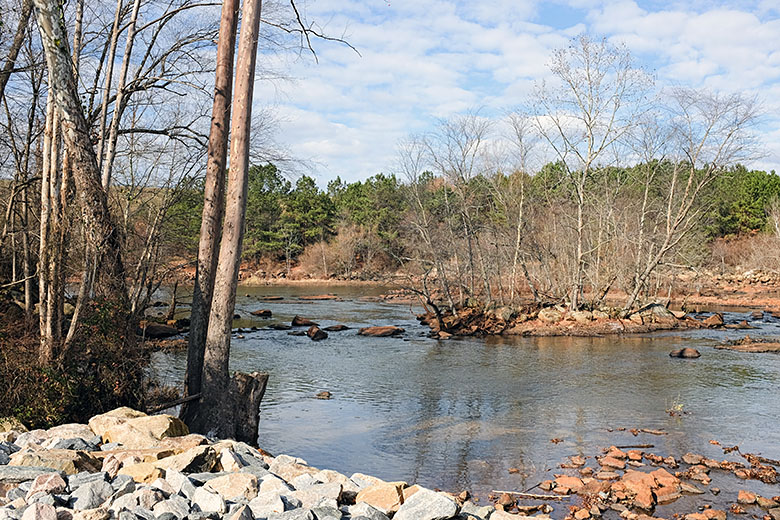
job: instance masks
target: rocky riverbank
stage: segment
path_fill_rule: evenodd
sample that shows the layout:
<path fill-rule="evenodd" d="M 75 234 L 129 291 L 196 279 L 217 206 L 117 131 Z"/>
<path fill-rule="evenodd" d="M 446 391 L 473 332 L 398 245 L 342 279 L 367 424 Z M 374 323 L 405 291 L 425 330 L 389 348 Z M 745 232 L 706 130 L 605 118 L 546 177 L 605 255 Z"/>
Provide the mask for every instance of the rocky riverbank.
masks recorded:
<path fill-rule="evenodd" d="M 212 441 L 201 435 L 189 434 L 185 425 L 170 415 L 147 415 L 125 407 L 92 418 L 88 424 L 66 424 L 47 430 L 26 431 L 18 421 L 3 419 L 0 425 L 0 520 L 158 520 L 344 520 L 348 519 L 375 520 L 425 520 L 457 518 L 486 518 L 495 508 L 477 506 L 466 499 L 402 482 L 387 482 L 372 476 L 356 473 L 350 476 L 309 466 L 303 460 L 285 455 L 274 456 L 246 444 L 228 440 Z"/>
<path fill-rule="evenodd" d="M 418 320 L 431 328 L 432 334 L 441 338 L 447 338 L 453 335 L 510 335 L 533 336 L 597 336 L 613 334 L 630 334 L 679 329 L 702 328 L 744 328 L 740 325 L 725 324 L 722 315 L 716 313 L 700 321 L 681 311 L 673 311 L 660 304 L 650 304 L 626 316 L 622 316 L 619 310 L 606 308 L 592 311 L 588 310 L 574 311 L 561 306 L 539 308 L 529 307 L 519 309 L 502 307 L 486 310 L 475 308 L 458 309 L 456 313 L 444 313 L 440 322 L 432 312 L 418 316 Z"/>
<path fill-rule="evenodd" d="M 761 483 L 765 490 L 777 490 L 779 461 L 741 452 L 737 446 L 721 448 L 738 459 L 718 461 L 691 452 L 679 457 L 658 455 L 644 450 L 653 444 L 607 448 L 594 456 L 574 455 L 553 471 L 551 478 L 526 491 L 495 491 L 485 506 L 465 491 L 455 495 L 401 482 L 388 482 L 358 472 L 350 476 L 309 466 L 304 460 L 286 455 L 275 456 L 243 443 L 227 440 L 213 440 L 191 433 L 177 418 L 167 415 L 150 416 L 125 407 L 92 418 L 88 424 L 66 424 L 46 430 L 28 431 L 14 419 L 0 419 L 0 520 L 389 520 L 476 520 L 549 519 L 584 520 L 619 517 L 625 520 L 646 520 L 665 517 L 686 520 L 726 520 L 729 515 L 751 515 L 753 519 L 780 520 L 780 497 L 745 490 L 721 492 L 716 483 L 733 488 L 726 479 Z M 667 435 L 661 430 L 636 430 L 652 435 Z M 722 509 L 713 506 L 713 498 L 717 498 Z"/>

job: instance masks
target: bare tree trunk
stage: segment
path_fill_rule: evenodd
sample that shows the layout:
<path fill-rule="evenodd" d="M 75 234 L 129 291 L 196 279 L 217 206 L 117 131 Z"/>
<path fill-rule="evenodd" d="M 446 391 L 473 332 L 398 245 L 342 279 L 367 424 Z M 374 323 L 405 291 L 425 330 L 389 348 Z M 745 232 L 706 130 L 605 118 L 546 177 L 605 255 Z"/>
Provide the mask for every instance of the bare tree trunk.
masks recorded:
<path fill-rule="evenodd" d="M 134 0 L 133 9 L 128 30 L 125 50 L 122 65 L 118 82 L 116 99 L 114 105 L 114 110 L 109 133 L 107 146 L 104 145 L 106 151 L 103 160 L 103 167 L 101 181 L 104 190 L 108 192 L 111 178 L 112 168 L 116 151 L 116 146 L 118 135 L 119 125 L 126 101 L 125 98 L 126 93 L 125 88 L 128 72 L 130 59 L 132 52 L 136 30 L 136 26 L 140 5 L 140 0 Z"/>
<path fill-rule="evenodd" d="M 231 109 L 234 55 L 238 16 L 239 0 L 225 0 L 222 9 L 217 56 L 215 91 L 208 149 L 208 155 L 200 236 L 188 340 L 188 353 L 184 394 L 189 396 L 201 393 L 202 377 L 206 334 L 211 306 L 224 206 L 224 184 Z M 192 427 L 197 407 L 197 403 L 188 402 L 181 407 L 181 418 Z"/>
<path fill-rule="evenodd" d="M 11 74 L 14 68 L 16 59 L 24 41 L 24 37 L 32 10 L 33 4 L 32 0 L 23 0 L 19 21 L 5 64 L 0 72 L 0 100 L 4 95 L 4 91 Z"/>
<path fill-rule="evenodd" d="M 103 152 L 106 139 L 105 132 L 106 134 L 107 113 L 110 96 L 113 77 L 113 68 L 116 55 L 116 50 L 118 42 L 119 30 L 122 14 L 123 0 L 117 0 L 114 22 L 113 22 L 110 41 L 110 46 L 107 59 L 107 65 L 99 123 L 97 151 L 96 155 L 98 164 L 102 164 Z"/>
<path fill-rule="evenodd" d="M 62 8 L 56 0 L 34 0 L 41 37 L 43 44 L 48 68 L 52 79 L 50 83 L 50 102 L 54 104 L 61 122 L 61 132 L 73 171 L 89 254 L 96 259 L 97 265 L 96 273 L 102 277 L 100 287 L 102 294 L 118 303 L 122 308 L 127 309 L 127 296 L 119 237 L 110 217 L 106 195 L 100 183 L 100 173 L 76 86 L 71 55 L 69 51 L 67 37 L 63 22 Z"/>
<path fill-rule="evenodd" d="M 249 157 L 249 140 L 259 24 L 262 0 L 246 0 L 244 5 L 236 68 L 235 101 L 236 110 L 232 119 L 229 167 L 230 171 L 227 189 L 227 201 L 214 288 L 214 292 L 206 337 L 202 391 L 203 397 L 198 407 L 198 414 L 195 421 L 196 431 L 214 433 L 220 437 L 235 435 L 235 420 L 233 410 L 225 408 L 223 401 L 229 390 L 229 361 L 231 330 L 243 237 L 248 181 Z"/>

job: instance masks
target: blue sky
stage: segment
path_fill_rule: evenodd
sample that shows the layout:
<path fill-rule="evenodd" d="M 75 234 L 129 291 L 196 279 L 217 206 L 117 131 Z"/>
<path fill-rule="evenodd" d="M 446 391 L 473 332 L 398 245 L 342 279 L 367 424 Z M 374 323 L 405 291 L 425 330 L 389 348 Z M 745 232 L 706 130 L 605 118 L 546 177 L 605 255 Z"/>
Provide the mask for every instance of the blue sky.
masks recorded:
<path fill-rule="evenodd" d="M 584 32 L 628 45 L 640 65 L 655 73 L 658 86 L 688 86 L 759 95 L 766 112 L 761 129 L 764 154 L 750 165 L 762 169 L 780 169 L 780 4 L 777 0 L 676 2 L 620 0 L 612 1 L 570 0 L 543 2 L 532 0 L 309 0 L 305 7 L 307 18 L 320 24 L 329 35 L 343 36 L 361 52 L 361 57 L 341 44 L 316 42 L 319 61 L 282 54 L 260 56 L 273 68 L 286 71 L 292 81 L 257 83 L 256 103 L 275 106 L 280 122 L 277 141 L 286 146 L 295 157 L 311 161 L 313 174 L 322 186 L 337 175 L 351 182 L 377 173 L 393 171 L 396 143 L 410 134 L 430 131 L 436 120 L 479 107 L 485 115 L 498 114 L 528 101 L 536 82 L 549 78 L 548 63 L 552 50 L 565 46 L 570 38 Z"/>

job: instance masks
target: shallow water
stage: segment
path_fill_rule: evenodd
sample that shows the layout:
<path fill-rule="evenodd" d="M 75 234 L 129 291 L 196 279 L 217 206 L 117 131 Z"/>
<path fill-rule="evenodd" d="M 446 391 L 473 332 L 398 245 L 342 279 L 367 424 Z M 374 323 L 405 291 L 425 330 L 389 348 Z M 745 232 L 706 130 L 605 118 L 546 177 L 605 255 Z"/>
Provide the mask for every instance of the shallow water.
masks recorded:
<path fill-rule="evenodd" d="M 780 335 L 780 321 L 770 317 L 752 323 L 760 330 L 671 332 L 646 336 L 591 338 L 469 338 L 440 341 L 426 338 L 427 329 L 416 322 L 414 307 L 359 300 L 360 296 L 380 293 L 380 289 L 333 287 L 240 287 L 236 310 L 244 319 L 235 322 L 235 327 L 264 326 L 270 323 L 287 323 L 298 313 L 325 326 L 340 323 L 353 327 L 392 324 L 407 329 L 402 338 L 362 338 L 353 330 L 332 333 L 321 343 L 273 330 L 250 331 L 232 339 L 231 367 L 243 371 L 264 370 L 271 374 L 262 407 L 259 445 L 274 454 L 289 453 L 307 460 L 309 464 L 346 473 L 363 472 L 391 480 L 402 480 L 454 491 L 465 489 L 481 494 L 494 490 L 524 490 L 551 476 L 551 471 L 570 454 L 594 455 L 609 445 L 653 444 L 652 453 L 679 456 L 691 450 L 722 461 L 724 454 L 710 439 L 775 459 L 780 458 L 780 355 L 739 353 L 712 348 L 726 337 Z M 156 354 L 155 371 L 167 381 L 181 381 L 186 354 Z M 668 351 L 685 346 L 697 348 L 703 356 L 694 360 L 670 359 Z M 337 293 L 344 301 L 303 302 L 293 300 L 301 294 Z M 633 434 L 618 428 L 664 429 L 669 435 Z M 270 308 L 274 315 L 269 321 L 251 317 L 250 310 Z M 727 323 L 751 318 L 744 313 L 726 313 Z M 286 302 L 259 301 L 261 295 L 283 295 Z M 330 400 L 315 399 L 314 394 L 325 389 L 333 393 Z M 673 418 L 665 410 L 681 406 L 685 415 Z M 778 494 L 776 485 L 763 492 L 770 496 Z M 762 484 L 753 482 L 750 488 L 762 492 Z M 520 473 L 510 474 L 508 468 L 518 468 Z"/>

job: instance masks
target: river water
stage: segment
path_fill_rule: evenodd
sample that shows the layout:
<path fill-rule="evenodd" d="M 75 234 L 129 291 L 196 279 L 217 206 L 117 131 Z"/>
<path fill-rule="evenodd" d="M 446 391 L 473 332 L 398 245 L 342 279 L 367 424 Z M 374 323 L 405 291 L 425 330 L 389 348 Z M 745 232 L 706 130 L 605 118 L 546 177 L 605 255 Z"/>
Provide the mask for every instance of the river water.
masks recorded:
<path fill-rule="evenodd" d="M 640 336 L 592 338 L 467 338 L 442 341 L 426 338 L 427 329 L 416 322 L 417 307 L 365 300 L 382 289 L 358 287 L 274 287 L 238 288 L 236 327 L 265 327 L 271 323 L 288 323 L 296 313 L 325 325 L 344 324 L 354 328 L 372 325 L 397 325 L 407 330 L 401 338 L 364 338 L 352 330 L 331 333 L 328 339 L 318 342 L 267 329 L 233 335 L 230 366 L 237 371 L 269 371 L 270 379 L 261 410 L 259 446 L 275 454 L 288 453 L 305 459 L 309 464 L 346 473 L 362 472 L 390 480 L 403 480 L 452 491 L 524 490 L 551 476 L 557 465 L 573 454 L 594 455 L 609 445 L 653 444 L 652 453 L 679 456 L 691 450 L 722 461 L 724 454 L 711 440 L 780 460 L 780 355 L 740 353 L 712 348 L 725 338 L 744 337 L 745 331 L 687 331 Z M 156 354 L 154 365 L 157 375 L 168 382 L 182 381 L 186 353 Z M 763 321 L 752 321 L 751 336 L 780 336 L 780 321 L 767 315 Z M 703 355 L 695 360 L 673 359 L 667 353 L 684 346 L 697 348 Z M 300 295 L 335 293 L 344 301 L 297 301 Z M 273 319 L 253 318 L 248 312 L 263 308 L 272 309 Z M 751 318 L 745 311 L 725 313 L 727 323 Z M 668 435 L 631 434 L 631 428 L 662 430 Z M 333 394 L 330 400 L 315 399 L 315 393 L 327 390 Z M 267 295 L 284 296 L 284 302 L 260 300 Z M 683 410 L 681 417 L 666 413 L 671 408 Z M 778 495 L 775 485 L 763 493 Z"/>

